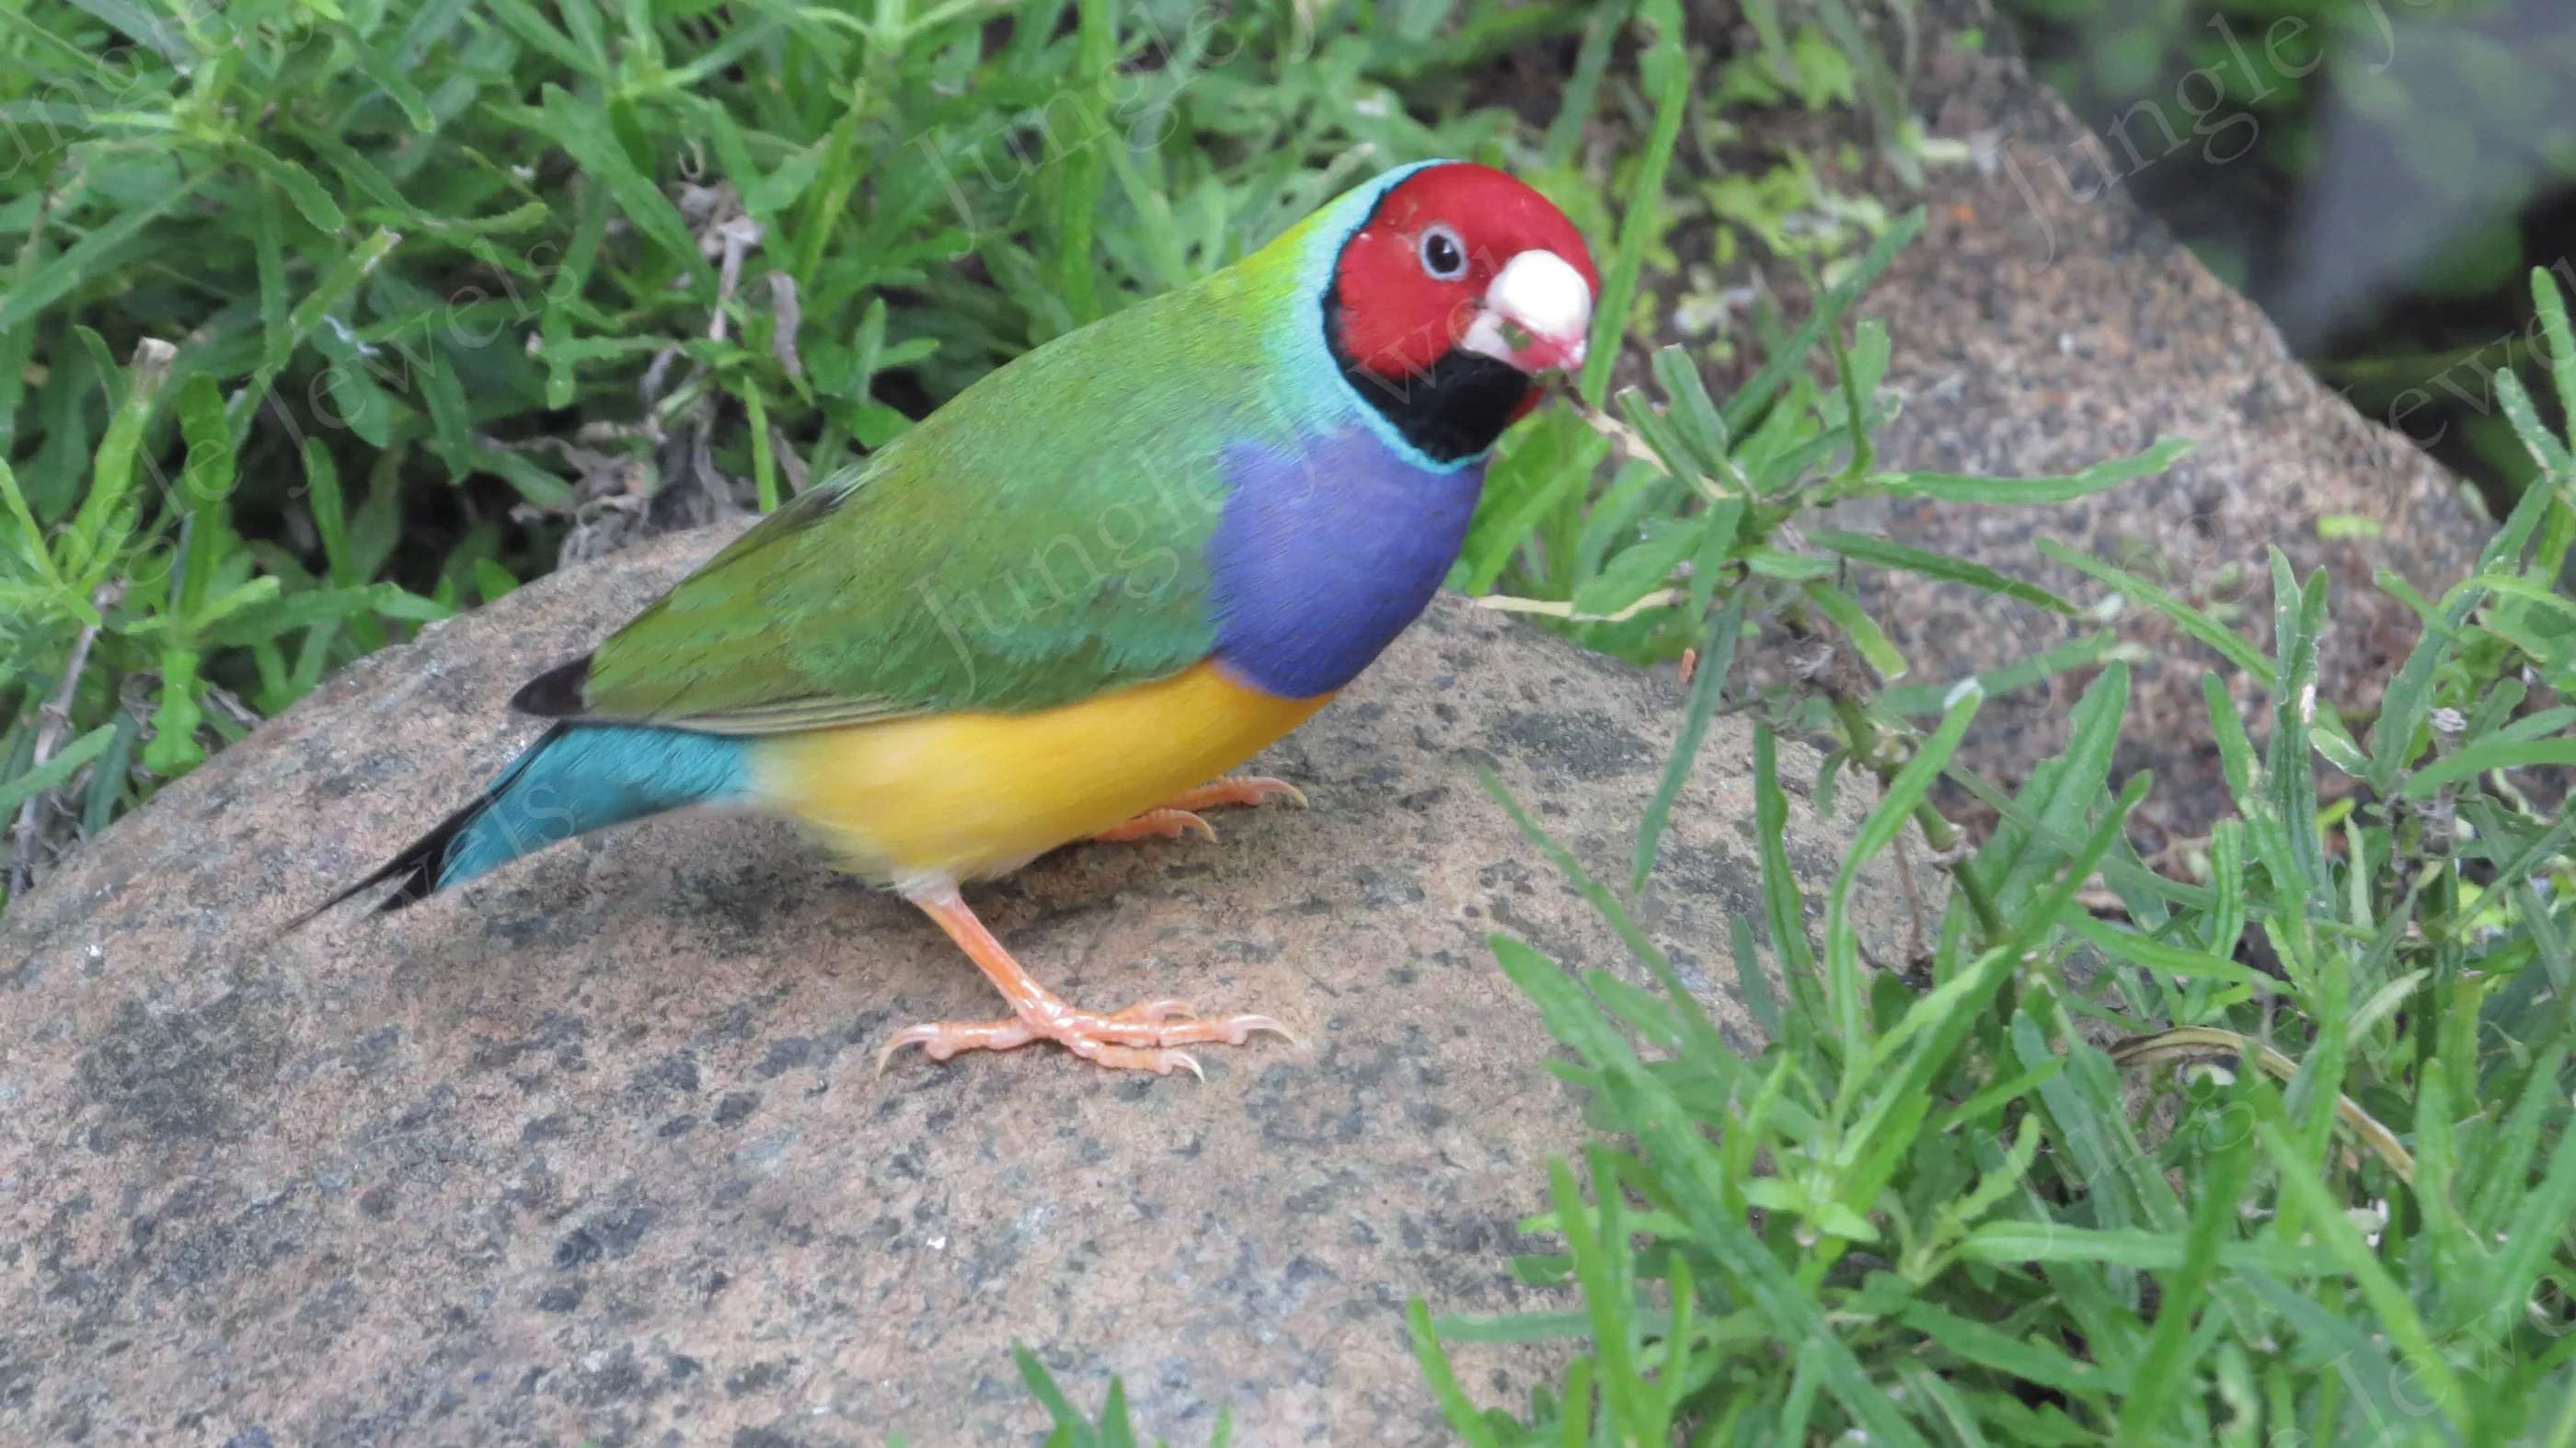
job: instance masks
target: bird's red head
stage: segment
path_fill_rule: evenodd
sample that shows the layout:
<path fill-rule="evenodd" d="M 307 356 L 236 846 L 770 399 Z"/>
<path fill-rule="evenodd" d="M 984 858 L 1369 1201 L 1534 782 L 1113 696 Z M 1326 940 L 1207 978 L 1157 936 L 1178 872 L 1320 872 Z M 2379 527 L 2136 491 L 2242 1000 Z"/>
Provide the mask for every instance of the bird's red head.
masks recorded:
<path fill-rule="evenodd" d="M 1481 353 L 1528 372 L 1580 365 L 1598 279 L 1588 248 L 1568 218 L 1536 191 L 1502 171 L 1462 161 L 1425 167 L 1388 190 L 1367 222 L 1344 245 L 1335 270 L 1340 342 L 1352 363 L 1389 380 L 1424 373 L 1454 348 Z"/>
<path fill-rule="evenodd" d="M 1581 367 L 1599 278 L 1587 246 L 1565 215 L 1530 187 L 1501 171 L 1471 163 L 1440 163 L 1419 170 L 1390 188 L 1338 255 L 1329 307 L 1329 334 L 1343 369 L 1383 411 L 1472 413 L 1475 416 L 1396 418 L 1409 435 L 1420 425 L 1458 435 L 1449 453 L 1481 451 L 1501 426 L 1535 405 L 1537 373 Z"/>

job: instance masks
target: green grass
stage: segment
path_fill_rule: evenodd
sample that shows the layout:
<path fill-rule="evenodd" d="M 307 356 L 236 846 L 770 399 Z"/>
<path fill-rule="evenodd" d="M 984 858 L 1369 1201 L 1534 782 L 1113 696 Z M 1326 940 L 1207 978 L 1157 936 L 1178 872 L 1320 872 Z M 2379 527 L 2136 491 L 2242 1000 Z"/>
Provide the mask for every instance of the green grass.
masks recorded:
<path fill-rule="evenodd" d="M 2008 796 L 1951 759 L 1983 690 L 1947 690 L 1936 727 L 1918 731 L 1854 670 L 1739 698 L 1703 672 L 1672 762 L 1678 777 L 1717 707 L 1756 716 L 1756 803 L 1769 823 L 1785 815 L 1775 732 L 1828 731 L 1837 771 L 1873 774 L 1881 792 L 1811 934 L 1775 828 L 1765 828 L 1764 917 L 1732 932 L 1737 988 L 1769 1040 L 1751 1057 L 1730 1048 L 1628 910 L 1649 875 L 1661 816 L 1650 810 L 1624 889 L 1597 881 L 1490 780 L 1499 802 L 1631 946 L 1638 975 L 1566 971 L 1508 935 L 1492 947 L 1574 1059 L 1551 1067 L 1586 1093 L 1599 1135 L 1578 1160 L 1550 1164 L 1550 1210 L 1523 1225 L 1564 1247 L 1519 1263 L 1526 1281 L 1564 1286 L 1570 1306 L 1482 1320 L 1411 1309 L 1416 1346 L 1455 1431 L 1469 1444 L 2576 1444 L 2576 1138 L 2568 1100 L 2576 1033 L 2570 822 L 2529 799 L 2519 770 L 2575 763 L 2576 611 L 2555 588 L 2576 535 L 2576 464 L 2517 393 L 2508 406 L 2542 475 L 2464 583 L 2422 609 L 2428 626 L 2362 739 L 2314 694 L 2330 589 L 2273 554 L 2274 652 L 2266 657 L 2201 613 L 2119 570 L 2043 544 L 2136 605 L 2159 610 L 2269 693 L 2252 731 L 2215 672 L 2205 684 L 2234 803 L 2190 880 L 2156 873 L 2127 846 L 2125 823 L 2153 783 L 2109 774 L 2128 706 L 2128 666 L 2113 660 L 2082 692 L 2068 749 Z M 1820 605 L 1828 552 L 2056 603 L 2007 580 L 1821 533 L 1797 550 L 1746 507 L 1715 609 L 1711 670 L 1742 615 Z M 1947 858 L 1948 889 L 1921 920 L 1920 985 L 1862 965 L 1850 911 L 1858 868 L 1910 836 Z M 2061 480 L 1853 477 L 1849 436 L 1808 478 L 1818 497 L 1866 486 L 1972 502 L 2068 495 L 2171 461 L 2173 447 Z M 1752 473 L 1753 433 L 1716 452 L 1690 447 L 1719 418 L 1674 370 L 1674 405 L 1630 410 L 1665 468 L 1713 491 Z M 1448 1359 L 1453 1344 L 1566 1340 L 1571 1362 L 1520 1410 L 1472 1402 Z M 1995 836 L 1970 852 L 1925 801 L 1945 775 L 1998 810 Z M 1812 631 L 1875 668 L 1879 650 L 1856 608 L 1816 608 Z M 1861 323 L 1835 371 L 1865 382 L 1878 346 Z M 2564 304 L 2544 272 L 2534 298 L 2551 331 L 2566 336 Z M 2317 769 L 2349 775 L 2359 792 L 2320 809 Z"/>

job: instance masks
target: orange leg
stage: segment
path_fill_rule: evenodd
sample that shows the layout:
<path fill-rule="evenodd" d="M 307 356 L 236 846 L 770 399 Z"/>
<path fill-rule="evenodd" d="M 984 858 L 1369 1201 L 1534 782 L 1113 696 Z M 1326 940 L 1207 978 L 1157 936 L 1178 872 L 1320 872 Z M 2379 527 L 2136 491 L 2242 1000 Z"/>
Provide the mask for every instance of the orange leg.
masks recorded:
<path fill-rule="evenodd" d="M 963 1049 L 1009 1050 L 1038 1039 L 1054 1040 L 1080 1056 L 1107 1068 L 1145 1070 L 1164 1075 L 1177 1068 L 1204 1077 L 1194 1057 L 1172 1047 L 1204 1043 L 1245 1044 L 1254 1032 L 1269 1031 L 1296 1042 L 1283 1026 L 1267 1016 L 1249 1014 L 1201 1020 L 1182 1002 L 1167 999 L 1142 1001 L 1107 1016 L 1081 1011 L 1055 996 L 1028 975 L 966 905 L 953 884 L 942 882 L 907 891 L 907 897 L 928 914 L 995 984 L 1015 1013 L 1011 1020 L 984 1023 L 926 1022 L 894 1033 L 880 1052 L 878 1071 L 903 1047 L 919 1043 L 933 1060 L 945 1061 Z"/>
<path fill-rule="evenodd" d="M 1302 809 L 1308 805 L 1302 792 L 1286 781 L 1267 777 L 1228 777 L 1188 791 L 1165 804 L 1092 838 L 1102 842 L 1127 842 L 1150 838 L 1177 839 L 1195 831 L 1214 843 L 1215 831 L 1196 811 L 1221 805 L 1257 805 L 1272 795 L 1283 797 Z"/>

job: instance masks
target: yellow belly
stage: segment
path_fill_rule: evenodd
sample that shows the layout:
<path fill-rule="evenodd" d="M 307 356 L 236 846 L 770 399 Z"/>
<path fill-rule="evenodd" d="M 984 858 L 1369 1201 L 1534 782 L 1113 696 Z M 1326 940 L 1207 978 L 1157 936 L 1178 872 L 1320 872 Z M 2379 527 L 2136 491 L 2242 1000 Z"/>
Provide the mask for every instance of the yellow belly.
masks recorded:
<path fill-rule="evenodd" d="M 1285 701 L 1230 682 L 1204 663 L 1170 678 L 1035 715 L 958 713 L 771 736 L 754 753 L 754 788 L 763 803 L 804 823 L 848 868 L 879 881 L 965 879 L 1009 869 L 1048 849 L 1105 831 L 1237 766 L 1314 714 L 1330 697 Z"/>

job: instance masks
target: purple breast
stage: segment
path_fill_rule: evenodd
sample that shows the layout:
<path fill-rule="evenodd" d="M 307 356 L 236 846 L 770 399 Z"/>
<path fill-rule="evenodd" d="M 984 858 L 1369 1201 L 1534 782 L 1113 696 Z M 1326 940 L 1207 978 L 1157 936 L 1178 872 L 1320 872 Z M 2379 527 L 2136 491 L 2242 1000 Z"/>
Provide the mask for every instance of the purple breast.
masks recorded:
<path fill-rule="evenodd" d="M 1432 471 L 1406 460 L 1367 428 L 1356 426 L 1291 453 L 1249 445 L 1229 449 L 1226 462 L 1230 491 L 1208 549 L 1219 662 L 1234 679 L 1278 697 L 1309 698 L 1341 689 L 1371 662 L 1425 608 L 1460 552 L 1481 488 L 1485 463 L 1480 459 L 1454 471 Z"/>

